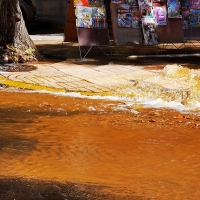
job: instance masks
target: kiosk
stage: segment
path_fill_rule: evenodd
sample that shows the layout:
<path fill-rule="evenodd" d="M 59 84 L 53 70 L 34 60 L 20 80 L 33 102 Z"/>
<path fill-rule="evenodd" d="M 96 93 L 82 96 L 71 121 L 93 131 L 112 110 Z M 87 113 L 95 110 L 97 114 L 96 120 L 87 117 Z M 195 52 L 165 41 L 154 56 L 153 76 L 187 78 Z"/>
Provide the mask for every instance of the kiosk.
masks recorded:
<path fill-rule="evenodd" d="M 74 0 L 73 5 L 68 6 L 69 10 L 67 16 L 66 26 L 65 41 L 71 39 L 68 33 L 73 32 L 74 40 L 78 41 L 80 54 L 81 59 L 85 58 L 94 45 L 104 52 L 108 56 L 100 46 L 110 46 L 111 38 L 114 46 L 125 48 L 128 45 L 135 47 L 144 48 L 150 46 L 157 47 L 159 53 L 163 53 L 166 48 L 170 45 L 181 53 L 186 53 L 186 43 L 189 43 L 195 46 L 194 40 L 198 42 L 200 41 L 200 0 L 110 0 L 112 2 L 100 0 Z M 89 49 L 86 54 L 82 56 L 81 46 L 89 46 Z M 73 31 L 69 24 L 73 21 Z M 124 50 L 120 50 L 121 55 Z M 111 54 L 112 56 L 112 51 L 110 49 Z M 70 19 L 72 16 L 73 20 Z"/>

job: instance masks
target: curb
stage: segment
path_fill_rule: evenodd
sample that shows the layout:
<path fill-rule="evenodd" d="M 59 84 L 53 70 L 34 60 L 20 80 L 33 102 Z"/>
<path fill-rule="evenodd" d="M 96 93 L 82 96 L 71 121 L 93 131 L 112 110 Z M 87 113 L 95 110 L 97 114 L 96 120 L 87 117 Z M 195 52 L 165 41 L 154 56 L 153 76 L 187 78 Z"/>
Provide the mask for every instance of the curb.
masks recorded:
<path fill-rule="evenodd" d="M 57 92 L 66 92 L 66 90 L 65 89 L 61 89 L 50 87 L 44 86 L 33 84 L 21 82 L 17 81 L 9 80 L 5 78 L 1 78 L 0 76 L 0 83 L 6 86 L 19 88 L 22 89 L 33 90 L 38 91 L 42 91 Z"/>
<path fill-rule="evenodd" d="M 200 54 L 166 54 L 164 55 L 132 55 L 127 57 L 127 59 L 143 58 L 172 58 L 187 57 L 200 57 Z"/>

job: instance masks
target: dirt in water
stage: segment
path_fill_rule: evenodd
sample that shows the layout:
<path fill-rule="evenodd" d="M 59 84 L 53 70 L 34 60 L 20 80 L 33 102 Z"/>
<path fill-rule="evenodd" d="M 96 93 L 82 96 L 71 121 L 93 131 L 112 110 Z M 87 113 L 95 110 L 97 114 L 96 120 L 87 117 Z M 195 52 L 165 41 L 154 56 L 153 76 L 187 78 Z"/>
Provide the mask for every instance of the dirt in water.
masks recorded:
<path fill-rule="evenodd" d="M 163 200 L 175 199 L 180 200 L 194 200 L 199 199 L 200 193 L 200 116 L 180 113 L 176 111 L 163 109 L 137 109 L 138 113 L 127 110 L 122 110 L 124 103 L 101 100 L 93 100 L 51 95 L 46 94 L 15 92 L 2 92 L 0 104 L 0 191 L 0 199 L 30 199 L 64 199 L 98 199 L 113 199 L 148 200 L 152 199 Z"/>

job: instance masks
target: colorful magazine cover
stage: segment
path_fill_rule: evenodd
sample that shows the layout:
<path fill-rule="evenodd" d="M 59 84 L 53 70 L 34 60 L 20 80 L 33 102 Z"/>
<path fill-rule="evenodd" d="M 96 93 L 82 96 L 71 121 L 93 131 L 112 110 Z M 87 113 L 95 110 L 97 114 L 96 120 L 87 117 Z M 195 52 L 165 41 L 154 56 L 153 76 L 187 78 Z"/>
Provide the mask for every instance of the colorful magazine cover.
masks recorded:
<path fill-rule="evenodd" d="M 183 29 L 188 29 L 189 27 L 189 17 L 190 19 L 189 15 L 189 11 L 182 11 L 182 19 Z"/>
<path fill-rule="evenodd" d="M 76 20 L 76 25 L 77 27 L 88 28 L 106 28 L 106 16 L 105 7 L 90 7 L 80 6 L 76 6 L 75 10 Z"/>
<path fill-rule="evenodd" d="M 125 3 L 133 6 L 138 6 L 138 1 L 136 0 L 125 0 Z"/>
<path fill-rule="evenodd" d="M 104 1 L 102 0 L 74 0 L 74 6 L 94 6 L 98 7 L 104 5 Z"/>
<path fill-rule="evenodd" d="M 189 11 L 190 7 L 189 0 L 180 0 L 180 6 L 182 11 Z"/>
<path fill-rule="evenodd" d="M 89 1 L 87 0 L 74 0 L 74 6 L 79 6 L 77 5 L 82 6 L 88 6 L 89 5 Z"/>
<path fill-rule="evenodd" d="M 131 6 L 127 4 L 118 4 L 117 6 L 116 4 L 117 14 L 118 27 L 123 28 L 141 28 L 141 23 L 139 7 Z"/>
<path fill-rule="evenodd" d="M 136 16 L 137 17 L 133 17 L 132 22 L 132 28 L 141 28 L 141 18 Z"/>
<path fill-rule="evenodd" d="M 190 10 L 190 21 L 189 26 L 192 27 L 200 27 L 200 10 Z"/>
<path fill-rule="evenodd" d="M 144 38 L 144 41 L 145 45 L 156 45 L 158 44 L 158 40 L 156 28 L 156 24 L 154 19 L 150 18 L 143 18 L 142 21 L 142 26 Z"/>
<path fill-rule="evenodd" d="M 146 5 L 152 6 L 152 0 L 138 0 L 138 2 L 139 6 Z"/>
<path fill-rule="evenodd" d="M 190 8 L 196 10 L 200 10 L 200 0 L 190 0 Z"/>
<path fill-rule="evenodd" d="M 154 6 L 153 9 L 153 15 L 155 19 L 156 23 L 156 25 L 167 25 L 167 20 L 165 19 L 167 19 L 166 15 L 167 17 L 166 7 L 164 6 Z"/>
<path fill-rule="evenodd" d="M 177 0 L 169 0 L 167 1 L 168 13 L 168 18 L 181 18 L 180 9 L 180 2 Z"/>
<path fill-rule="evenodd" d="M 160 3 L 165 2 L 165 0 L 152 0 L 153 3 Z"/>
<path fill-rule="evenodd" d="M 111 3 L 124 4 L 126 2 L 123 0 L 111 0 Z"/>
<path fill-rule="evenodd" d="M 140 6 L 141 14 L 142 18 L 146 17 L 153 18 L 153 7 L 151 5 L 145 4 Z"/>
<path fill-rule="evenodd" d="M 138 6 L 138 0 L 111 0 L 112 3 L 125 4 L 131 5 L 134 6 Z"/>

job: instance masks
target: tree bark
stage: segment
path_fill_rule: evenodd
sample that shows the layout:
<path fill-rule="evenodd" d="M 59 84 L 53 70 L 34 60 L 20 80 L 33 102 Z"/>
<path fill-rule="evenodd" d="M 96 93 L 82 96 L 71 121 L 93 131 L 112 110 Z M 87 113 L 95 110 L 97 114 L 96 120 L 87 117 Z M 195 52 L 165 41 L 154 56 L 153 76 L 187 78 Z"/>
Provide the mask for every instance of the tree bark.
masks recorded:
<path fill-rule="evenodd" d="M 40 55 L 36 47 L 30 37 L 26 28 L 19 5 L 19 1 L 17 0 L 0 0 L 0 50 L 1 58 L 3 57 L 4 61 L 8 61 L 9 62 L 10 60 L 20 62 L 28 62 L 40 59 Z M 7 55 L 7 59 L 4 57 Z M 15 56 L 12 58 L 13 54 Z"/>

